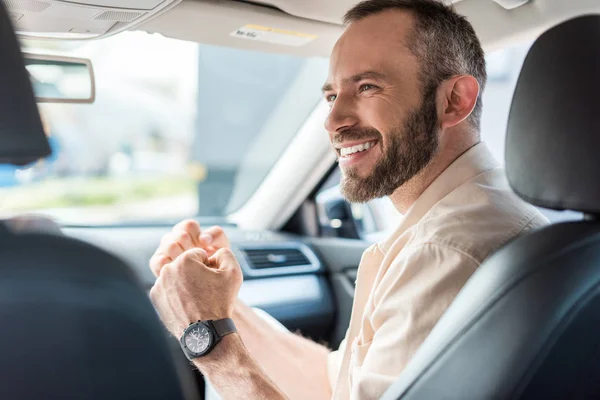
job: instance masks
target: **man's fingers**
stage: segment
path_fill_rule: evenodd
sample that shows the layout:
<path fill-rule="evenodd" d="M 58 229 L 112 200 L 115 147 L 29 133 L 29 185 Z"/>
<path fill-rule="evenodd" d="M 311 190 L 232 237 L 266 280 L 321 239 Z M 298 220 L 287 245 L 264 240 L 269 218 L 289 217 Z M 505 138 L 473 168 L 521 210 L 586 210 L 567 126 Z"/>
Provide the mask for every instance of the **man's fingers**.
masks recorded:
<path fill-rule="evenodd" d="M 194 220 L 189 219 L 180 222 L 173 227 L 172 232 L 179 232 L 183 231 L 188 233 L 191 239 L 194 246 L 201 246 L 199 239 L 200 233 L 201 235 L 201 230 L 200 226 L 198 222 Z"/>
<path fill-rule="evenodd" d="M 194 248 L 185 252 L 173 263 L 175 268 L 175 269 L 192 267 L 194 268 L 207 265 L 209 258 L 207 253 L 204 249 L 200 248 Z"/>
<path fill-rule="evenodd" d="M 190 219 L 180 222 L 173 227 L 172 231 L 164 235 L 157 250 L 151 259 L 149 264 L 151 270 L 155 276 L 159 276 L 163 267 L 168 264 L 175 262 L 180 256 L 188 251 L 203 249 L 201 252 L 193 252 L 187 255 L 194 259 L 187 262 L 198 262 L 208 265 L 208 257 L 216 252 L 219 248 L 229 248 L 230 244 L 222 228 L 217 226 L 214 226 L 202 232 L 198 222 Z"/>
<path fill-rule="evenodd" d="M 236 258 L 232 251 L 228 248 L 221 248 L 215 252 L 213 256 L 208 260 L 208 265 L 213 268 L 220 269 L 226 269 L 234 267 L 239 269 L 239 265 Z"/>
<path fill-rule="evenodd" d="M 182 230 L 173 230 L 171 235 L 174 241 L 180 245 L 184 251 L 197 247 L 197 245 L 194 241 L 190 233 L 186 231 Z"/>
<path fill-rule="evenodd" d="M 200 248 L 196 248 L 186 252 L 188 253 L 196 260 L 197 260 L 203 264 L 207 264 L 209 258 L 207 253 L 204 249 Z"/>
<path fill-rule="evenodd" d="M 228 239 L 224 231 L 220 226 L 213 226 L 201 232 L 200 239 L 202 247 L 209 249 L 209 248 L 216 249 L 225 248 L 229 248 L 230 244 Z"/>
<path fill-rule="evenodd" d="M 173 261 L 172 260 L 172 259 L 166 255 L 162 254 L 154 254 L 150 260 L 149 265 L 151 270 L 157 278 L 160 274 L 161 269 L 167 264 Z"/>
<path fill-rule="evenodd" d="M 171 232 L 164 235 L 162 239 L 159 247 L 156 252 L 156 254 L 163 254 L 169 256 L 173 261 L 181 254 L 186 250 L 183 245 L 179 243 L 179 238 L 177 234 Z"/>
<path fill-rule="evenodd" d="M 233 252 L 228 248 L 221 248 L 215 252 L 215 253 L 207 262 L 209 267 L 217 269 L 221 273 L 222 273 L 230 288 L 236 288 L 235 297 L 241 286 L 243 279 L 243 274 Z"/>

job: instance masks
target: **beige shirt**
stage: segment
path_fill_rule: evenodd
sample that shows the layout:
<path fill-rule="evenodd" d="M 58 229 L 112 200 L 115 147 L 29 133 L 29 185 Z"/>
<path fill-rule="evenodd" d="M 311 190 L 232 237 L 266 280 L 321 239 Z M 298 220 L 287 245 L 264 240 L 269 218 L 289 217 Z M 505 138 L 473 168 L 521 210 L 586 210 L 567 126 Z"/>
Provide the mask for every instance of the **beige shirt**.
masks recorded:
<path fill-rule="evenodd" d="M 349 328 L 339 350 L 330 353 L 328 364 L 329 378 L 333 391 L 333 399 L 378 399 L 396 379 L 465 283 L 486 257 L 509 240 L 528 230 L 545 225 L 548 221 L 533 207 L 520 200 L 509 188 L 504 173 L 482 142 L 469 150 L 444 171 L 424 192 L 405 215 L 397 230 L 384 242 L 373 245 L 364 252 L 358 271 L 353 309 Z"/>

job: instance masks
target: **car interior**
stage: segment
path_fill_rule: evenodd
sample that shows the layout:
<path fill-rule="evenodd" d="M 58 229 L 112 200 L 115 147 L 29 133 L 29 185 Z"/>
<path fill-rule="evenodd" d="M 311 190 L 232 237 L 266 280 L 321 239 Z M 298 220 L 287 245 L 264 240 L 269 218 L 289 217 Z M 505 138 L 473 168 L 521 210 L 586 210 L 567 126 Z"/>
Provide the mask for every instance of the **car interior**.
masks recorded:
<path fill-rule="evenodd" d="M 188 363 L 176 340 L 165 331 L 147 296 L 155 278 L 147 265 L 161 238 L 177 221 L 193 217 L 202 227 L 223 226 L 245 276 L 239 296 L 246 304 L 268 313 L 287 328 L 336 349 L 344 337 L 350 319 L 357 271 L 363 251 L 391 232 L 402 217 L 385 198 L 365 204 L 349 204 L 339 191 L 340 174 L 323 122 L 328 110 L 319 90 L 327 75 L 327 57 L 344 28 L 341 17 L 358 0 L 76 0 L 0 0 L 0 133 L 4 144 L 0 150 L 0 209 L 4 220 L 0 227 L 0 315 L 3 322 L 0 345 L 0 399 L 75 398 L 205 399 L 205 378 Z M 600 398 L 600 229 L 600 187 L 597 182 L 600 117 L 595 107 L 600 81 L 600 3 L 596 0 L 454 0 L 449 2 L 472 23 L 487 53 L 488 78 L 481 135 L 504 166 L 513 191 L 546 214 L 552 224 L 507 243 L 479 267 L 386 395 L 384 399 L 483 399 Z"/>

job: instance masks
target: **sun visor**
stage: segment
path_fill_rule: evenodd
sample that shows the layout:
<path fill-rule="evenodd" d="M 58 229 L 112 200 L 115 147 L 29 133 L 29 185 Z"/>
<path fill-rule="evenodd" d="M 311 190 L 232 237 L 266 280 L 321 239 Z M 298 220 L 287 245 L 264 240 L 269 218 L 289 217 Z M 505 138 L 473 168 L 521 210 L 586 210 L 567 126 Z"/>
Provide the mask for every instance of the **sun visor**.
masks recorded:
<path fill-rule="evenodd" d="M 168 10 L 178 4 L 182 0 L 67 0 L 4 0 L 18 35 L 29 37 L 73 39 L 90 39 L 108 36 L 133 27 Z"/>

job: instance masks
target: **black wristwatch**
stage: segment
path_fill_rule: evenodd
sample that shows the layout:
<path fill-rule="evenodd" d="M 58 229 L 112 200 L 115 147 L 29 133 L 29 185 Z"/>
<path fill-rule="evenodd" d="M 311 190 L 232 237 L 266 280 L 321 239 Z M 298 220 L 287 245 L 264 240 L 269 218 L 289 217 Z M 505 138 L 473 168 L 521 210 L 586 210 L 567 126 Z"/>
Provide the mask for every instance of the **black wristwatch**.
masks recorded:
<path fill-rule="evenodd" d="M 186 328 L 180 340 L 180 344 L 186 356 L 190 361 L 196 358 L 201 357 L 209 353 L 225 335 L 237 332 L 234 322 L 231 318 L 225 318 L 227 319 L 199 321 L 192 323 Z"/>

